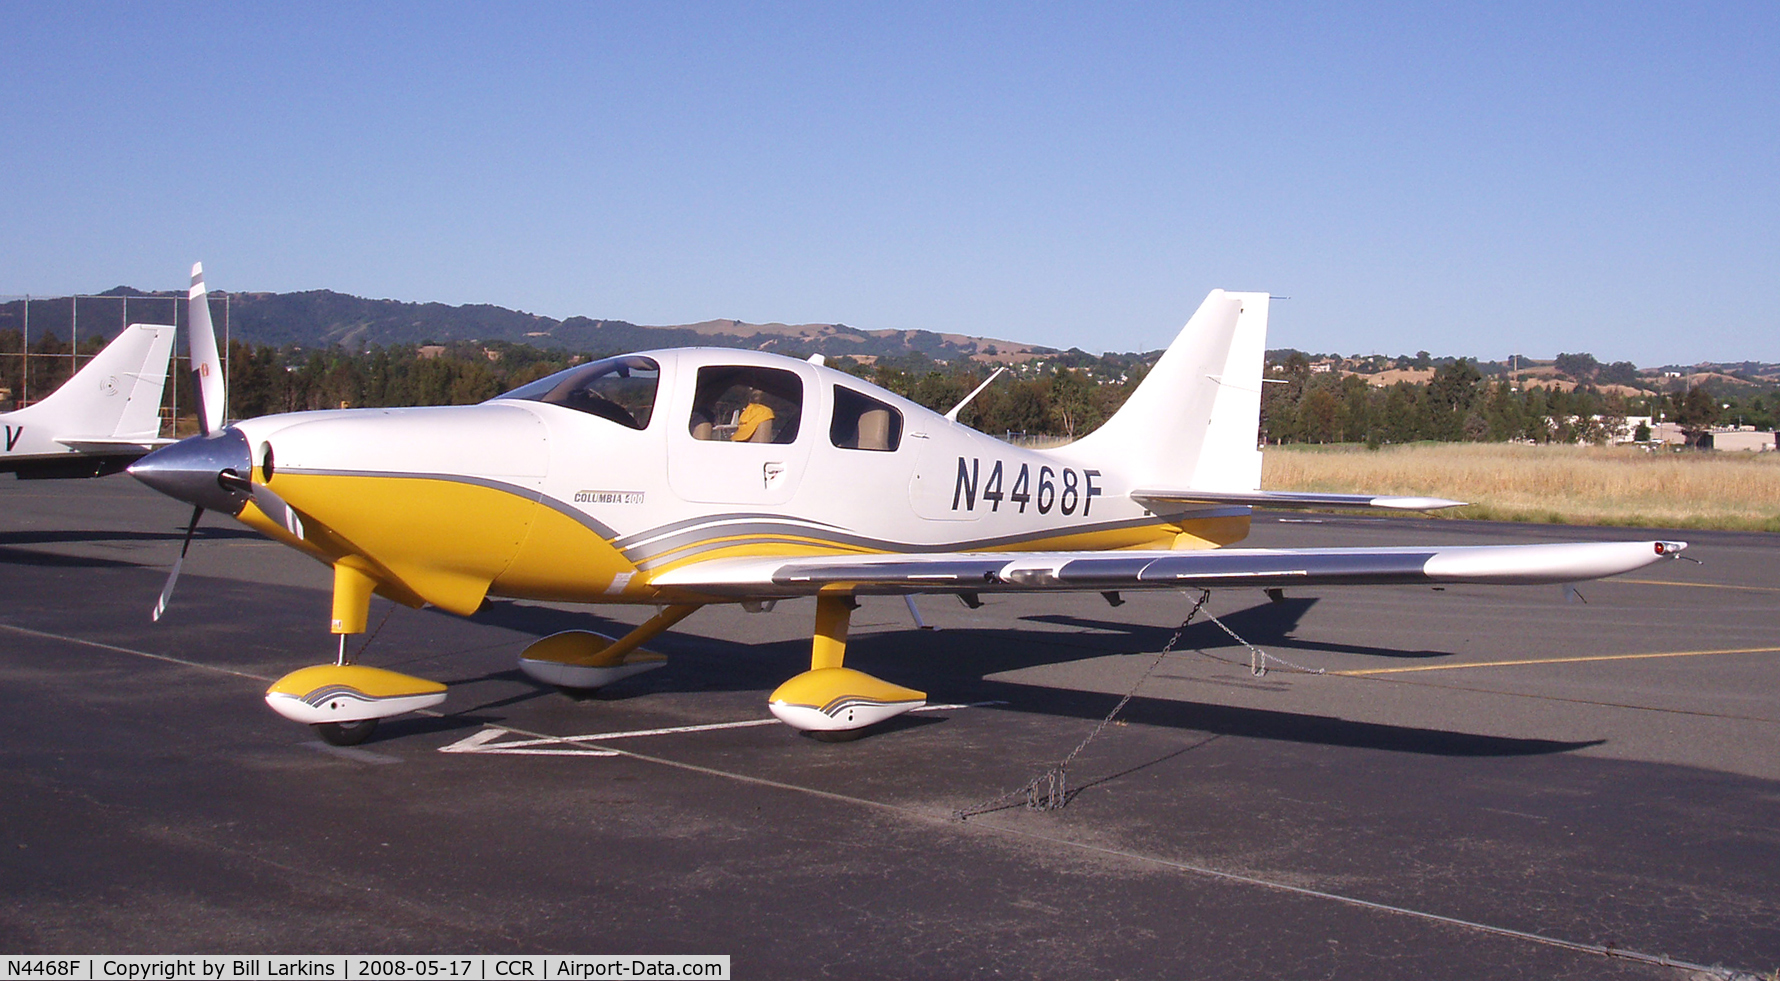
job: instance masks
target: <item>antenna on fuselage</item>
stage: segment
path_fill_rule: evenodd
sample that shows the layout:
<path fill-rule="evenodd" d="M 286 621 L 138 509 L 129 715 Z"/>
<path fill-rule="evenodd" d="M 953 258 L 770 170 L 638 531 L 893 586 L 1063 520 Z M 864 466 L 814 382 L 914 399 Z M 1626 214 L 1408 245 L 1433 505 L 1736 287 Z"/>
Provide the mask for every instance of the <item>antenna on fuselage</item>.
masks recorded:
<path fill-rule="evenodd" d="M 999 376 L 1007 370 L 1007 366 L 1000 366 L 982 383 L 973 390 L 943 416 L 949 421 L 957 422 L 960 411 L 964 408 L 979 394 L 995 381 Z"/>

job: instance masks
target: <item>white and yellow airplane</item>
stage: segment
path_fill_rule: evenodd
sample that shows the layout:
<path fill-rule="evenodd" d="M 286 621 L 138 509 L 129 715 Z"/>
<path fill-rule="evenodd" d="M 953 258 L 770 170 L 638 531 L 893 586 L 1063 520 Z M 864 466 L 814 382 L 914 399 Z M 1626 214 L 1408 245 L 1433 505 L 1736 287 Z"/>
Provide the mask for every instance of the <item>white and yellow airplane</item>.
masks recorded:
<path fill-rule="evenodd" d="M 372 594 L 469 616 L 491 596 L 553 601 L 656 605 L 656 615 L 619 640 L 577 631 L 545 637 L 521 653 L 521 667 L 542 683 L 592 689 L 663 663 L 640 646 L 706 604 L 733 603 L 764 610 L 783 597 L 816 596 L 811 666 L 772 693 L 768 707 L 789 726 L 820 733 L 858 729 L 924 704 L 925 694 L 843 667 L 850 614 L 858 594 L 956 594 L 972 604 L 984 593 L 1412 583 L 1563 583 L 1623 573 L 1679 553 L 1685 543 L 1656 541 L 1527 545 L 1326 549 L 1219 549 L 1245 538 L 1253 506 L 1432 509 L 1459 503 L 1436 499 L 1261 491 L 1257 431 L 1268 294 L 1213 291 L 1124 406 L 1094 434 L 1050 451 L 1015 447 L 820 362 L 738 350 L 697 348 L 643 352 L 576 366 L 474 406 L 304 412 L 251 419 L 161 450 L 129 468 L 138 479 L 197 508 L 218 510 L 333 567 L 332 631 L 342 637 L 336 663 L 299 670 L 273 684 L 266 698 L 276 711 L 342 744 L 364 739 L 377 719 L 442 702 L 444 685 L 345 661 L 345 635 L 364 632 Z"/>

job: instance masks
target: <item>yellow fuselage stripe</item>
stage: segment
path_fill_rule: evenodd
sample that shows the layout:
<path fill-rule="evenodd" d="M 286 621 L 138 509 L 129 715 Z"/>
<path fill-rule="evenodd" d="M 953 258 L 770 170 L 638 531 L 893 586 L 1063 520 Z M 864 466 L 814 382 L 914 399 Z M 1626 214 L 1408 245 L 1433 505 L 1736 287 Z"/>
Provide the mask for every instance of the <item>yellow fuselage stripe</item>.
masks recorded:
<path fill-rule="evenodd" d="M 1696 588 L 1735 590 L 1739 591 L 1780 592 L 1780 587 L 1773 587 L 1738 585 L 1711 583 L 1700 583 L 1654 580 L 1615 578 L 1611 582 L 1645 585 L 1666 586 L 1678 586 Z"/>
<path fill-rule="evenodd" d="M 1329 672 L 1336 675 L 1356 677 L 1418 672 L 1587 662 L 1668 658 L 1698 656 L 1770 653 L 1780 652 L 1780 647 L 1750 648 L 1585 656 L 1476 662 L 1338 671 Z"/>

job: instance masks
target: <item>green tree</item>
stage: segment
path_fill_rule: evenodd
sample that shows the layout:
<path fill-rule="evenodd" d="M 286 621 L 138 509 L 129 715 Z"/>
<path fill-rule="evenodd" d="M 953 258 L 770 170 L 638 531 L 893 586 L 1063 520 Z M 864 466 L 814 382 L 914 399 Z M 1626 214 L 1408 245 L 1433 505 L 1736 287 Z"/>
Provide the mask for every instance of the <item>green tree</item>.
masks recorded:
<path fill-rule="evenodd" d="M 1428 438 L 1456 441 L 1465 437 L 1465 421 L 1477 399 L 1483 377 L 1471 360 L 1461 358 L 1437 370 L 1426 391 L 1427 425 L 1424 435 Z"/>
<path fill-rule="evenodd" d="M 1080 432 L 1084 432 L 1097 426 L 1101 420 L 1097 416 L 1092 398 L 1092 387 L 1081 372 L 1060 368 L 1051 380 L 1049 396 L 1051 418 L 1054 432 L 1073 438 Z"/>
<path fill-rule="evenodd" d="M 1341 380 L 1340 389 L 1344 422 L 1343 439 L 1349 441 L 1369 439 L 1376 424 L 1377 411 L 1374 406 L 1375 390 L 1365 379 L 1357 375 L 1348 375 Z"/>
<path fill-rule="evenodd" d="M 1342 402 L 1328 386 L 1317 385 L 1306 391 L 1300 403 L 1298 429 L 1300 436 L 1307 441 L 1319 443 L 1339 442 L 1342 436 L 1341 417 Z"/>

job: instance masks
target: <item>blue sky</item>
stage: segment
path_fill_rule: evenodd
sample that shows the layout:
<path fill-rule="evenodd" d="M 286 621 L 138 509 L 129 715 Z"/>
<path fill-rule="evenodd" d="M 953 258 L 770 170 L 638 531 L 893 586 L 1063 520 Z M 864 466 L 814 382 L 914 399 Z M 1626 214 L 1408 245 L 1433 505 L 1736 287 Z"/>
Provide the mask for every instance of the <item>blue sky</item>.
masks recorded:
<path fill-rule="evenodd" d="M 1270 344 L 1317 351 L 1551 356 L 1563 350 L 1646 364 L 1780 356 L 1780 4 L 1195 5 L 1185 4 L 52 4 L 0 3 L 0 132 L 0 294 L 178 287 L 196 258 L 221 290 L 316 289 L 668 324 L 723 317 L 972 333 L 1100 352 L 1162 346 L 1212 287 L 1277 293 Z"/>

